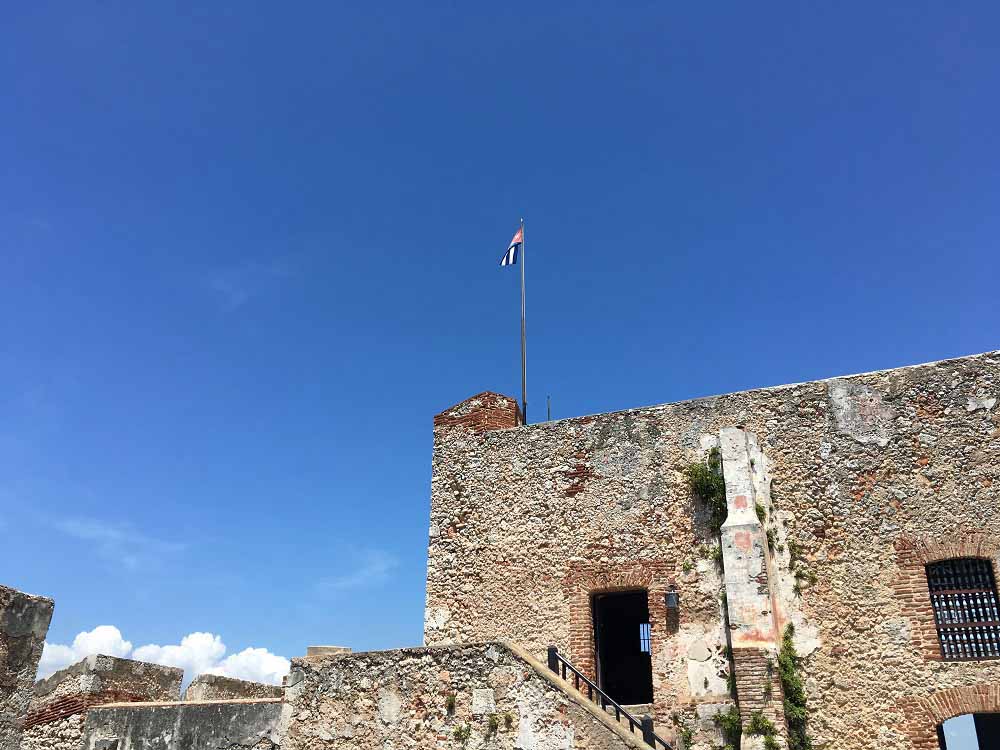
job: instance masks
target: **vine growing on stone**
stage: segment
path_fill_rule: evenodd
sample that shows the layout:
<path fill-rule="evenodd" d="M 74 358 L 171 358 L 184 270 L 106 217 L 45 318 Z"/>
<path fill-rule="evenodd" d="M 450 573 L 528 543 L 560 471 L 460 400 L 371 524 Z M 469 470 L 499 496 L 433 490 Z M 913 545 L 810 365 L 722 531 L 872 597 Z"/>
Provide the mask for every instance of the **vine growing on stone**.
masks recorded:
<path fill-rule="evenodd" d="M 734 750 L 739 749 L 742 732 L 742 722 L 738 708 L 731 705 L 727 711 L 718 713 L 713 717 L 713 721 L 720 731 L 723 737 L 724 746 L 724 750 Z"/>
<path fill-rule="evenodd" d="M 778 657 L 778 670 L 784 694 L 784 712 L 789 734 L 788 750 L 812 750 L 812 743 L 806 732 L 807 716 L 805 691 L 799 671 L 799 659 L 794 646 L 794 625 L 790 622 L 785 629 Z"/>
<path fill-rule="evenodd" d="M 703 463 L 692 463 L 686 467 L 685 472 L 692 492 L 697 499 L 705 506 L 709 513 L 709 522 L 713 532 L 718 534 L 727 514 L 725 491 L 725 481 L 723 476 L 721 453 L 718 448 L 714 448 L 708 453 L 707 460 Z"/>

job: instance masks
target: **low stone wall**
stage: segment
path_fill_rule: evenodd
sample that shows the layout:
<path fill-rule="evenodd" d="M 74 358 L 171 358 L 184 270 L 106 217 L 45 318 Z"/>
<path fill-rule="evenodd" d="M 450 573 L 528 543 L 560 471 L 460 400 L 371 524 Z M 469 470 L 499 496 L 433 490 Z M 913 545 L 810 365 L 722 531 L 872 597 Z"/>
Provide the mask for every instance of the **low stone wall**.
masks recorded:
<path fill-rule="evenodd" d="M 408 649 L 332 656 L 322 661 L 295 659 L 288 681 L 283 722 L 287 729 L 282 746 L 286 750 L 356 750 L 360 748 L 489 748 L 493 750 L 550 750 L 574 748 L 592 750 L 639 750 L 645 747 L 638 735 L 630 735 L 570 687 L 562 687 L 546 668 L 512 645 L 492 644 Z"/>
<path fill-rule="evenodd" d="M 53 611 L 54 604 L 51 599 L 29 595 L 11 588 L 0 586 L 0 750 L 16 750 L 20 748 L 23 719 L 28 711 L 38 664 Z"/>
<path fill-rule="evenodd" d="M 235 699 L 270 698 L 281 698 L 283 694 L 283 687 L 274 685 L 243 680 L 212 674 L 203 674 L 196 678 L 187 688 L 183 696 L 184 701 L 205 701 Z"/>
<path fill-rule="evenodd" d="M 180 669 L 102 655 L 95 655 L 53 674 L 35 685 L 29 711 L 24 723 L 23 750 L 77 750 L 80 745 L 86 713 L 92 706 L 109 703 L 160 700 L 177 700 L 184 671 Z"/>
<path fill-rule="evenodd" d="M 92 750 L 195 750 L 275 750 L 280 747 L 278 728 L 281 711 L 281 700 L 273 699 L 239 700 L 187 703 L 136 703 L 114 704 L 92 708 L 88 711 L 82 741 L 73 749 Z"/>

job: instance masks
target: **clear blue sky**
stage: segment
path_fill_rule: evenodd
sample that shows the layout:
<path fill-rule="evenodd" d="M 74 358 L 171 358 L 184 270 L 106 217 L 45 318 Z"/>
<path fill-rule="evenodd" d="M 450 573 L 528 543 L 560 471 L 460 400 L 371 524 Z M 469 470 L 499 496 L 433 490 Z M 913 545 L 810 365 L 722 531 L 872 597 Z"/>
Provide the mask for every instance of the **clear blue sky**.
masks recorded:
<path fill-rule="evenodd" d="M 998 348 L 997 243 L 1000 233 L 1000 12 L 996 3 L 694 4 L 664 3 L 401 3 L 191 4 L 180 11 L 147 3 L 36 3 L 8 6 L 0 55 L 0 504 L 0 582 L 57 598 L 50 640 L 62 643 L 100 624 L 114 624 L 133 643 L 172 644 L 193 630 L 216 632 L 232 650 L 255 645 L 292 657 L 314 642 L 376 648 L 420 642 L 433 414 L 483 389 L 519 394 L 517 271 L 496 266 L 521 214 L 527 221 L 529 394 L 537 418 L 550 392 L 557 418 L 950 357 Z"/>

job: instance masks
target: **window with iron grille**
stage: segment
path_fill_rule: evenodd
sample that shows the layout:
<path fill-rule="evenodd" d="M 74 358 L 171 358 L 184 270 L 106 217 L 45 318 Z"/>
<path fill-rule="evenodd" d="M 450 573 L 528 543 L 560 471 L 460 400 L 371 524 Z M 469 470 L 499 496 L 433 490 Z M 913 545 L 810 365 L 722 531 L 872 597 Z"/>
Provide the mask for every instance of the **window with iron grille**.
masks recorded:
<path fill-rule="evenodd" d="M 640 623 L 640 650 L 645 653 L 651 653 L 651 638 L 650 623 Z"/>
<path fill-rule="evenodd" d="M 942 655 L 945 660 L 975 660 L 1000 658 L 1000 611 L 993 568 L 990 560 L 978 558 L 958 558 L 929 564 L 926 569 L 930 594 Z"/>

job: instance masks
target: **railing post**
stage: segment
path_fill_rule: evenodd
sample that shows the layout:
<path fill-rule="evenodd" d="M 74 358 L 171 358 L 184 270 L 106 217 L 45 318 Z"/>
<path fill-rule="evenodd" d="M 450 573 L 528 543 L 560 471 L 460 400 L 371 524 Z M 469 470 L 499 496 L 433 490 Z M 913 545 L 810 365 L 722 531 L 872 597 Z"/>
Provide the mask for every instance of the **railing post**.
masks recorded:
<path fill-rule="evenodd" d="M 559 670 L 558 659 L 558 650 L 556 646 L 550 645 L 548 648 L 548 666 L 550 670 L 558 674 Z"/>
<path fill-rule="evenodd" d="M 648 745 L 655 747 L 655 739 L 653 718 L 648 713 L 642 717 L 641 723 L 643 739 Z"/>

